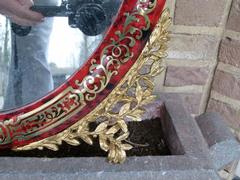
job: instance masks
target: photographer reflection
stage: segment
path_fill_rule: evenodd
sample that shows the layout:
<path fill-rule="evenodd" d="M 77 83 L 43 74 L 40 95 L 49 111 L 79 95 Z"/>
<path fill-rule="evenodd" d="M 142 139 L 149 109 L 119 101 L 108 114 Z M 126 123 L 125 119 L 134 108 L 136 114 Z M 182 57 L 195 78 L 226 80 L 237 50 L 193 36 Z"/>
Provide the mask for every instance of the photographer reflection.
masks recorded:
<path fill-rule="evenodd" d="M 50 37 L 53 27 L 53 17 L 58 16 L 67 17 L 69 26 L 76 29 L 80 34 L 77 35 L 80 40 L 81 47 L 71 49 L 79 53 L 79 57 L 77 59 L 78 62 L 80 56 L 83 61 L 91 54 L 98 45 L 107 29 L 111 24 L 117 12 L 122 1 L 118 0 L 61 0 L 61 5 L 59 7 L 60 0 L 34 0 L 34 7 L 32 7 L 31 0 L 10 0 L 7 2 L 13 2 L 18 3 L 18 9 L 21 9 L 21 12 L 16 14 L 10 13 L 4 13 L 8 16 L 12 23 L 13 36 L 12 37 L 12 58 L 10 66 L 8 84 L 4 101 L 4 109 L 9 109 L 21 106 L 34 101 L 42 97 L 54 88 L 53 77 L 49 65 L 51 58 L 48 58 L 48 45 L 51 50 L 51 44 L 49 45 Z M 56 30 L 51 37 L 55 37 L 58 42 L 58 45 L 54 49 L 55 54 L 61 54 L 61 52 L 57 52 L 60 48 L 61 42 L 58 40 L 66 38 L 70 40 L 70 36 L 67 31 L 63 32 L 57 37 L 55 35 L 62 31 L 60 29 L 53 28 Z M 62 57 L 52 61 L 52 64 L 58 64 L 56 60 L 61 61 Z M 4 0 L 0 0 L 0 13 L 3 13 L 1 3 Z M 68 66 L 73 58 L 68 58 Z M 37 11 L 38 13 L 31 11 L 30 7 Z M 66 47 L 62 52 L 66 54 Z M 69 45 L 65 40 L 63 44 Z M 31 18 L 31 13 L 35 17 Z M 42 15 L 46 16 L 45 20 Z M 79 64 L 83 64 L 83 62 L 79 62 Z"/>
<path fill-rule="evenodd" d="M 49 91 L 53 90 L 53 80 L 49 65 L 47 59 L 48 45 L 53 23 L 53 18 L 46 18 L 43 22 L 41 19 L 41 23 L 33 26 L 31 31 L 29 35 L 23 37 L 12 34 L 12 60 L 10 65 L 9 76 L 8 84 L 4 102 L 4 109 L 8 109 L 20 106 L 27 103 L 31 102 L 45 95 Z M 36 5 L 58 5 L 58 0 L 35 0 L 34 3 Z M 13 21 L 25 26 L 21 21 Z M 32 25 L 31 23 L 26 25 Z"/>

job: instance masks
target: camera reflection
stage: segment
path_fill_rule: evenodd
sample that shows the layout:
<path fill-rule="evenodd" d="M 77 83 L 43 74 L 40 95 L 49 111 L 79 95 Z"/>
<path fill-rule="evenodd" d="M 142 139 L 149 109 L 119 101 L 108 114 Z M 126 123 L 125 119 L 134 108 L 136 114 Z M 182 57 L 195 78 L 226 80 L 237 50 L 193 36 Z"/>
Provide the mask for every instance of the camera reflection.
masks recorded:
<path fill-rule="evenodd" d="M 1 39 L 2 51 L 0 63 L 0 68 L 4 71 L 0 71 L 0 109 L 5 110 L 15 108 L 32 102 L 42 97 L 64 82 L 75 70 L 79 68 L 98 46 L 104 36 L 104 32 L 111 23 L 119 8 L 121 1 L 111 0 L 100 1 L 94 0 L 89 1 L 81 0 L 74 0 L 76 1 L 84 3 L 88 2 L 97 4 L 98 7 L 100 4 L 104 11 L 108 12 L 107 16 L 109 16 L 110 22 L 106 22 L 106 28 L 96 27 L 88 21 L 92 12 L 85 14 L 84 18 L 81 20 L 82 24 L 75 19 L 77 24 L 76 28 L 72 28 L 69 23 L 69 17 L 47 17 L 44 22 L 33 27 L 31 27 L 31 31 L 25 36 L 20 36 L 15 33 L 11 33 L 10 23 L 3 18 L 2 21 L 6 29 L 2 28 L 1 34 L 3 38 Z M 47 6 L 56 6 L 66 1 L 60 2 L 57 0 L 35 0 L 35 5 L 40 7 Z M 88 12 L 86 8 L 80 13 L 83 17 L 84 12 Z"/>

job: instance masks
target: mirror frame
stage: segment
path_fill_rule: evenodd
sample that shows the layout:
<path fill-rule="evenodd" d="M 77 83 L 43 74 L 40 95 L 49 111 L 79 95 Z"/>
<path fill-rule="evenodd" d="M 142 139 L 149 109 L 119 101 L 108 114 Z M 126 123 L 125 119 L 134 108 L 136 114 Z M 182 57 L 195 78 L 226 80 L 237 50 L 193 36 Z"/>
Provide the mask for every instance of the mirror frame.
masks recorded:
<path fill-rule="evenodd" d="M 152 78 L 161 72 L 161 61 L 166 55 L 166 44 L 168 40 L 168 33 L 167 29 L 170 24 L 169 11 L 162 12 L 165 4 L 165 0 L 124 0 L 119 11 L 114 23 L 112 24 L 102 42 L 84 65 L 77 70 L 65 83 L 41 99 L 28 105 L 13 110 L 0 113 L 0 149 L 25 150 L 40 149 L 47 148 L 56 151 L 63 141 L 74 146 L 80 145 L 80 139 L 89 144 L 93 144 L 93 138 L 98 138 L 101 149 L 109 153 L 108 158 L 111 162 L 120 163 L 126 159 L 126 151 L 133 147 L 125 141 L 129 135 L 128 129 L 126 121 L 131 120 L 140 121 L 144 110 L 143 106 L 153 101 L 154 97 L 152 94 L 153 86 Z M 148 64 L 149 72 L 142 74 L 140 73 L 142 66 Z M 94 122 L 98 122 L 98 126 L 91 132 L 89 125 Z M 150 43 L 145 47 L 145 46 L 158 22 L 158 25 L 151 37 Z M 113 111 L 118 102 L 119 111 L 115 112 Z M 142 80 L 145 85 L 141 85 Z M 129 90 L 133 92 L 131 96 Z M 161 21 L 159 20 L 162 13 Z M 114 136 L 120 134 L 118 137 Z"/>

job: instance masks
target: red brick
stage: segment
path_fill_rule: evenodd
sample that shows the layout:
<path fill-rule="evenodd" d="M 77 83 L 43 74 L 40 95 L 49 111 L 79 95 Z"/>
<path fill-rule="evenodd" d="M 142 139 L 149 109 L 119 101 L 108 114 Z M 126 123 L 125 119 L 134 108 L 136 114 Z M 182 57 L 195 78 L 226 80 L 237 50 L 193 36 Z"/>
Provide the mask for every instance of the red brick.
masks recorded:
<path fill-rule="evenodd" d="M 226 3 L 227 0 L 204 0 L 198 1 L 200 0 L 178 0 L 176 1 L 175 20 L 175 24 L 180 25 L 201 26 L 217 26 L 221 25 L 222 19 L 223 19 L 224 11 Z"/>
<path fill-rule="evenodd" d="M 179 67 L 169 66 L 167 69 L 167 71 L 165 83 L 166 86 L 174 87 L 176 86 L 195 85 L 203 85 L 205 84 L 208 77 L 208 74 L 209 72 L 207 68 L 188 67 Z"/>
<path fill-rule="evenodd" d="M 221 114 L 225 119 L 229 126 L 237 128 L 240 128 L 240 113 L 234 109 L 229 105 L 222 102 L 217 101 L 213 99 L 212 98 L 209 102 L 207 110 L 207 112 L 217 112 Z"/>
<path fill-rule="evenodd" d="M 235 31 L 240 32 L 240 0 L 233 0 L 233 1 L 229 17 L 227 24 L 227 29 Z"/>
<path fill-rule="evenodd" d="M 226 72 L 221 71 L 217 70 L 214 79 L 213 86 L 213 90 L 214 90 L 223 95 L 230 97 L 234 99 L 240 100 L 240 76 L 238 77 L 236 77 Z"/>
<path fill-rule="evenodd" d="M 217 51 L 218 51 L 219 41 L 216 37 L 212 36 L 204 35 L 195 35 L 175 34 L 171 34 L 171 39 L 169 43 L 168 56 L 169 59 L 188 60 L 207 60 L 215 58 Z"/>
<path fill-rule="evenodd" d="M 227 38 L 223 39 L 220 46 L 219 57 L 219 61 L 224 63 L 232 65 L 236 67 L 240 67 L 240 41 L 231 39 L 230 38 Z M 240 23 L 240 17 L 239 19 L 239 25 Z"/>

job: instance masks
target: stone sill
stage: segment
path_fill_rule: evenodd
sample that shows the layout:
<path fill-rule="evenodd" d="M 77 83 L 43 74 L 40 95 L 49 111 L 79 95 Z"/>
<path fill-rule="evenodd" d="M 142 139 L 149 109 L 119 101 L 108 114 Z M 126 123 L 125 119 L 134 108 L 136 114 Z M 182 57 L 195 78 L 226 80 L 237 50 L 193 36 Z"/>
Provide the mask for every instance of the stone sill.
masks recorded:
<path fill-rule="evenodd" d="M 175 103 L 177 101 L 165 100 L 165 105 L 159 102 L 151 106 L 162 110 L 158 115 L 163 120 L 161 121 L 165 138 L 171 151 L 172 155 L 168 156 L 158 156 L 130 157 L 123 165 L 115 165 L 107 163 L 105 158 L 98 157 L 82 158 L 31 158 L 9 157 L 4 157 L 0 158 L 0 175 L 2 180 L 7 179 L 51 179 L 89 179 L 87 180 L 96 179 L 108 180 L 119 179 L 129 180 L 136 179 L 159 179 L 184 180 L 189 179 L 193 180 L 220 179 L 217 173 L 218 170 L 230 162 L 239 158 L 240 152 L 240 146 L 225 124 L 220 116 L 214 113 L 208 113 L 194 119 L 186 112 L 181 103 Z M 155 116 L 151 112 L 149 107 L 151 116 Z"/>

